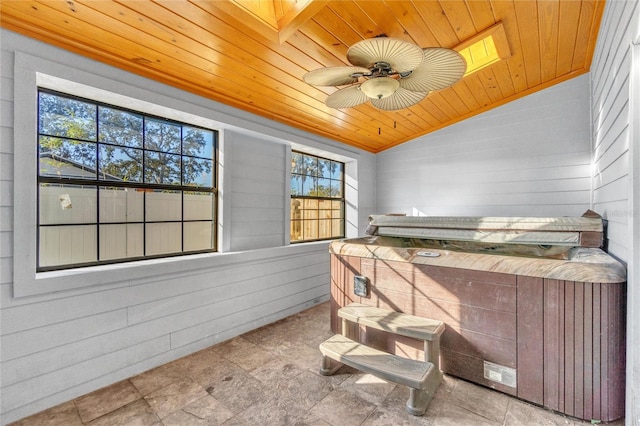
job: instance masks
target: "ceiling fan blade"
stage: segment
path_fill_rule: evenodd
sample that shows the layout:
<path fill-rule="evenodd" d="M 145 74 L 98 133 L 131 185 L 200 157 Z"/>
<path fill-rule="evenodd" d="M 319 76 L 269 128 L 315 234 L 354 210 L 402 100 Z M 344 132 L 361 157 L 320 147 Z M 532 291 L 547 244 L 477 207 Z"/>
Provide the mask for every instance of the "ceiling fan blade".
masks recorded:
<path fill-rule="evenodd" d="M 386 37 L 378 37 L 370 39 L 366 39 L 356 43 L 349 48 L 347 52 L 347 58 L 349 62 L 356 66 L 370 68 L 378 62 L 385 62 L 390 64 L 392 69 L 398 72 L 404 72 L 413 70 L 421 64 L 424 56 L 421 48 L 413 43 L 398 39 Z"/>
<path fill-rule="evenodd" d="M 419 92 L 428 92 L 445 88 L 451 86 L 461 79 L 466 70 L 466 62 L 463 56 L 454 50 L 443 48 L 424 48 L 424 59 L 421 65 L 414 70 L 409 77 L 399 79 L 400 86 L 408 90 Z"/>
<path fill-rule="evenodd" d="M 346 88 L 341 89 L 328 96 L 325 102 L 328 107 L 337 109 L 354 107 L 366 102 L 369 98 L 364 93 L 360 91 L 358 86 L 354 85 Z"/>
<path fill-rule="evenodd" d="M 359 79 L 356 77 L 352 77 L 352 74 L 362 73 L 363 74 L 369 74 L 370 70 L 367 68 L 353 66 L 351 67 L 331 67 L 314 70 L 303 75 L 303 80 L 308 84 L 320 86 L 337 86 L 355 83 Z"/>
<path fill-rule="evenodd" d="M 406 108 L 419 102 L 427 96 L 427 92 L 416 92 L 404 89 L 405 88 L 400 87 L 390 96 L 380 99 L 371 99 L 371 102 L 374 107 L 384 110 L 398 110 Z"/>

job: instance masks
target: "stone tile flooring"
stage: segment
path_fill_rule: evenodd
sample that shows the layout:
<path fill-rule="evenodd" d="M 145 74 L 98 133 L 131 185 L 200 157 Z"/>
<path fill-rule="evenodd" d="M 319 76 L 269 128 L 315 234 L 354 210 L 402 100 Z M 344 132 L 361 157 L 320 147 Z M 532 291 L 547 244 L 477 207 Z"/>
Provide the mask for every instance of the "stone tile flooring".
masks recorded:
<path fill-rule="evenodd" d="M 332 376 L 326 377 L 318 373 L 321 357 L 317 346 L 332 334 L 329 329 L 329 304 L 325 303 L 303 312 L 133 377 L 19 421 L 13 425 L 108 426 L 116 425 L 157 426 L 225 425 L 257 425 L 370 426 L 429 425 L 433 426 L 496 425 L 586 425 L 590 423 L 559 415 L 508 396 L 449 376 L 445 377 L 424 417 L 413 417 L 404 410 L 409 390 L 345 367 Z M 612 423 L 621 426 L 624 420 Z"/>

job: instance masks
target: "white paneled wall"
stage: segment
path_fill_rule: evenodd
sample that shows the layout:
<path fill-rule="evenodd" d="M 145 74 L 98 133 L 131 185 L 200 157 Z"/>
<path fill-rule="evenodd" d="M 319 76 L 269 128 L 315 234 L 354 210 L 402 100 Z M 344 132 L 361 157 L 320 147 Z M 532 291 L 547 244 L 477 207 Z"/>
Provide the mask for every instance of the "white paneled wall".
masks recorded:
<path fill-rule="evenodd" d="M 1 92 L 0 133 L 0 353 L 1 364 L 0 423 L 5 424 L 277 320 L 329 299 L 329 259 L 327 242 L 286 246 L 288 200 L 287 163 L 289 143 L 350 160 L 351 205 L 373 206 L 375 156 L 221 105 L 85 59 L 1 29 L 2 43 L 0 73 Z M 17 55 L 25 59 L 23 63 L 47 74 L 124 94 L 151 103 L 219 122 L 223 141 L 221 155 L 222 207 L 218 229 L 222 237 L 222 253 L 141 262 L 125 265 L 93 268 L 79 277 L 52 272 L 38 279 L 23 271 L 35 267 L 21 256 L 14 256 L 14 242 L 30 238 L 25 230 L 35 235 L 35 221 L 24 222 L 34 214 L 17 210 L 14 223 L 14 205 L 34 203 L 28 196 L 36 191 L 16 176 L 21 175 L 34 182 L 35 174 L 24 173 L 29 164 L 13 164 L 17 151 L 35 149 L 35 138 L 23 137 L 24 130 L 33 131 L 34 122 L 14 118 L 17 101 L 33 94 L 13 92 L 17 79 L 14 70 Z M 350 222 L 352 234 L 362 232 L 367 222 L 359 223 L 357 215 Z M 18 298 L 15 290 L 24 288 L 22 280 L 29 280 L 31 287 Z M 366 171 L 366 182 L 358 182 L 358 167 Z M 85 284 L 67 286 L 71 280 Z"/>
<path fill-rule="evenodd" d="M 230 204 L 229 217 L 225 217 L 225 224 L 231 228 L 231 251 L 280 246 L 284 244 L 285 232 L 289 232 L 289 224 L 285 222 L 285 209 L 288 205 L 288 195 L 285 191 L 289 188 L 284 167 L 287 163 L 286 158 L 286 146 L 262 141 L 254 137 L 233 132 L 225 132 L 225 161 L 231 161 L 233 168 L 225 171 L 230 178 L 225 187 L 225 203 Z"/>
<path fill-rule="evenodd" d="M 598 40 L 598 49 L 592 65 L 592 124 L 593 128 L 594 172 L 593 180 L 594 190 L 594 205 L 597 210 L 601 211 L 609 221 L 609 250 L 621 259 L 627 259 L 630 242 L 627 230 L 630 213 L 628 202 L 631 188 L 629 178 L 630 164 L 629 151 L 630 137 L 629 88 L 631 64 L 631 51 L 633 31 L 637 31 L 638 21 L 638 1 L 609 2 L 601 28 L 601 34 Z"/>
<path fill-rule="evenodd" d="M 626 425 L 640 425 L 640 354 L 637 349 L 640 345 L 640 225 L 638 208 L 640 196 L 640 116 L 640 3 L 636 0 L 607 2 L 591 70 L 591 97 L 593 140 L 593 198 L 594 208 L 608 219 L 608 251 L 627 264 L 628 272 L 627 299 L 627 348 Z"/>
<path fill-rule="evenodd" d="M 590 206 L 589 77 L 581 76 L 415 140 L 383 152 L 377 156 L 377 212 L 381 214 L 390 213 L 404 213 L 410 215 L 544 216 L 581 215 Z"/>
<path fill-rule="evenodd" d="M 71 292 L 50 297 L 11 299 L 11 285 L 3 284 L 0 288 L 2 299 L 2 402 L 3 422 L 21 417 L 34 409 L 44 408 L 146 370 L 152 367 L 276 320 L 328 299 L 328 257 L 325 244 L 294 249 L 282 248 L 264 251 L 252 260 L 244 260 L 242 256 L 227 256 L 228 265 L 207 269 L 168 275 L 151 281 L 144 279 L 119 282 L 99 291 Z M 27 410 L 26 403 L 34 407 Z"/>

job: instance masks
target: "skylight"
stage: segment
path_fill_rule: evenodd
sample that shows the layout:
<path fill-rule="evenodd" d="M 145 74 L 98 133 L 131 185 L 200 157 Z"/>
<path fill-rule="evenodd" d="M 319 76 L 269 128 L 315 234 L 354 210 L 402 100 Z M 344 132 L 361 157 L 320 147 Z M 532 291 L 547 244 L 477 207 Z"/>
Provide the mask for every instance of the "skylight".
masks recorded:
<path fill-rule="evenodd" d="M 504 28 L 500 22 L 453 48 L 457 51 L 464 57 L 467 63 L 467 70 L 464 76 L 470 75 L 486 67 L 503 59 L 508 59 L 511 55 Z"/>

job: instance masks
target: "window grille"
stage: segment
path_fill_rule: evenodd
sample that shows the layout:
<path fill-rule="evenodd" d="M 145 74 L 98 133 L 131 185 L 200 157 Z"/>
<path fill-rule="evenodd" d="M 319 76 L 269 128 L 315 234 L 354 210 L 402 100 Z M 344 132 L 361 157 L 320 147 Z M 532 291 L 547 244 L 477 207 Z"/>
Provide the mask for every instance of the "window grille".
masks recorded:
<path fill-rule="evenodd" d="M 345 220 L 344 173 L 345 167 L 343 163 L 301 152 L 293 151 L 291 163 L 291 210 L 290 239 L 292 243 L 344 238 Z"/>
<path fill-rule="evenodd" d="M 37 271 L 44 271 L 205 252 L 216 251 L 216 207 L 217 203 L 216 170 L 217 131 L 47 90 L 39 89 L 38 96 L 38 241 Z"/>

